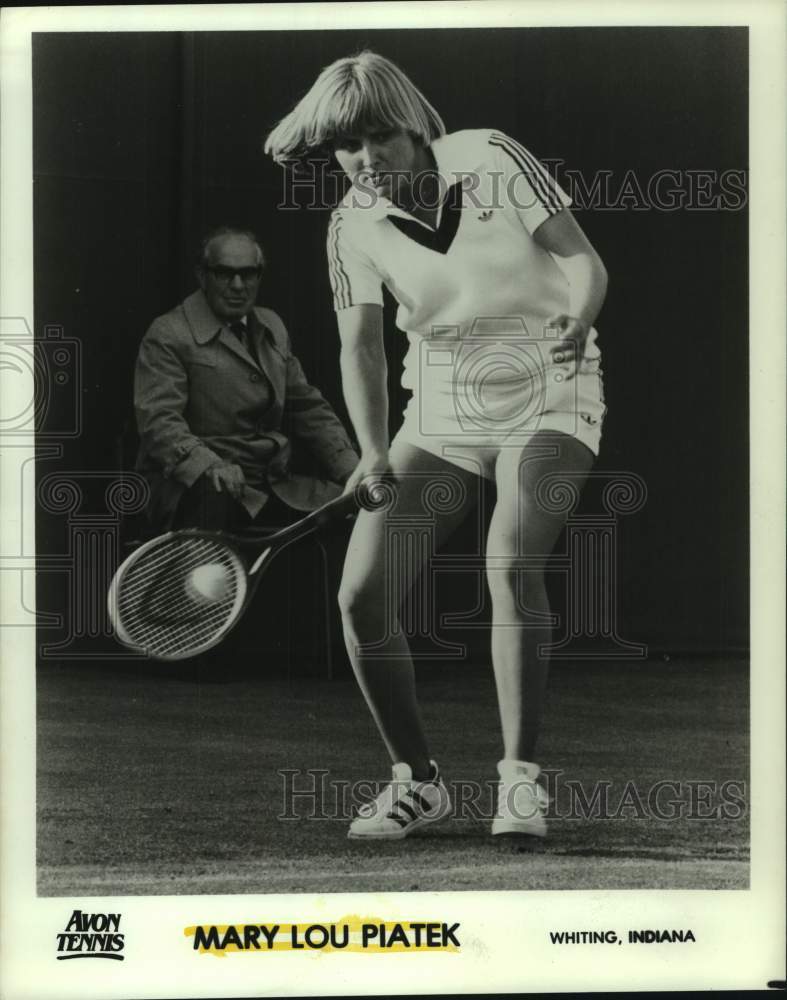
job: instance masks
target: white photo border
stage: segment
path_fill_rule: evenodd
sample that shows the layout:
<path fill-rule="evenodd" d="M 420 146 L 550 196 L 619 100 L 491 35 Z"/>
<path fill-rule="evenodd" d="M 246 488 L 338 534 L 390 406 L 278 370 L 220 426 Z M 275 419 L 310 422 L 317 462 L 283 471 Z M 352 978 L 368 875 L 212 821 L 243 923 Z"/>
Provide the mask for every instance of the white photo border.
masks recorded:
<path fill-rule="evenodd" d="M 3 9 L 0 23 L 2 154 L 1 317 L 22 317 L 33 328 L 32 143 L 31 35 L 39 31 L 303 30 L 352 28 L 679 25 L 742 25 L 750 31 L 750 276 L 752 656 L 751 689 L 751 885 L 749 891 L 659 891 L 572 892 L 371 894 L 90 898 L 94 910 L 122 910 L 127 945 L 123 964 L 83 963 L 66 970 L 55 959 L 53 943 L 72 907 L 84 906 L 84 899 L 37 898 L 35 870 L 35 636 L 32 627 L 4 630 L 0 671 L 2 762 L 2 869 L 0 876 L 1 988 L 4 998 L 215 997 L 219 996 L 571 991 L 765 988 L 767 981 L 783 977 L 785 842 L 784 505 L 785 347 L 785 8 L 777 2 L 560 3 L 457 3 L 222 5 Z M 462 947 L 458 954 L 381 955 L 276 953 L 215 958 L 196 954 L 182 930 L 195 924 L 323 921 L 372 912 L 391 920 L 438 919 L 462 924 Z M 688 926 L 699 931 L 692 949 L 591 949 L 556 952 L 546 940 L 546 926 L 641 926 L 645 912 L 648 926 Z M 22 518 L 20 476 L 31 475 L 32 441 L 26 453 L 1 447 L 2 555 L 23 562 L 36 554 L 32 518 Z M 4 613 L 17 597 L 4 588 L 0 596 Z"/>

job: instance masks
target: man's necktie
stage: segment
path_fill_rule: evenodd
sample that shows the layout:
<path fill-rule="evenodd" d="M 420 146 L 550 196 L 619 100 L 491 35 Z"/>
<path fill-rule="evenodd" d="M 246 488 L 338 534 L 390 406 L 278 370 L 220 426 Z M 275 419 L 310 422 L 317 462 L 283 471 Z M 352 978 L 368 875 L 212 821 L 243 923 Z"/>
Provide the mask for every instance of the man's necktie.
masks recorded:
<path fill-rule="evenodd" d="M 242 346 L 251 354 L 251 347 L 248 335 L 249 331 L 246 325 L 239 321 L 229 324 L 229 329 L 235 334 Z"/>

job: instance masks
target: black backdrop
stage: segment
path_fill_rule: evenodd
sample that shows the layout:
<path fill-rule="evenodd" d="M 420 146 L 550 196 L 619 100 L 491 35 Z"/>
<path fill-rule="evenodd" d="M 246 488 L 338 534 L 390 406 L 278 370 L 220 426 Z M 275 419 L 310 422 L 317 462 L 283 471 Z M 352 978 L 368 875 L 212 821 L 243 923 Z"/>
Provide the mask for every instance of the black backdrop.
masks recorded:
<path fill-rule="evenodd" d="M 643 190 L 658 170 L 674 170 L 677 186 L 690 191 L 693 172 L 747 170 L 747 30 L 718 28 L 581 29 L 45 34 L 34 36 L 35 330 L 54 323 L 83 344 L 82 434 L 38 470 L 112 470 L 131 411 L 131 379 L 138 342 L 153 317 L 170 308 L 194 287 L 191 262 L 195 237 L 208 226 L 231 221 L 257 230 L 270 259 L 260 299 L 283 315 L 308 375 L 342 411 L 336 332 L 323 252 L 328 211 L 283 211 L 284 175 L 260 150 L 264 137 L 329 61 L 368 46 L 393 59 L 416 81 L 443 116 L 449 129 L 495 126 L 519 139 L 542 159 L 559 160 L 588 179 L 606 170 L 613 202 L 630 170 Z M 665 211 L 635 195 L 576 214 L 610 271 L 610 292 L 599 321 L 609 410 L 599 470 L 630 470 L 648 484 L 645 509 L 621 522 L 619 614 L 622 634 L 660 651 L 741 652 L 748 646 L 747 214 L 743 203 L 703 208 L 701 192 L 693 205 Z M 42 513 L 38 526 L 39 552 L 58 545 L 60 527 Z M 388 348 L 394 373 L 403 354 L 404 339 L 389 322 Z M 42 586 L 38 598 L 45 608 L 60 600 Z M 392 377 L 393 415 L 401 413 L 401 395 Z"/>

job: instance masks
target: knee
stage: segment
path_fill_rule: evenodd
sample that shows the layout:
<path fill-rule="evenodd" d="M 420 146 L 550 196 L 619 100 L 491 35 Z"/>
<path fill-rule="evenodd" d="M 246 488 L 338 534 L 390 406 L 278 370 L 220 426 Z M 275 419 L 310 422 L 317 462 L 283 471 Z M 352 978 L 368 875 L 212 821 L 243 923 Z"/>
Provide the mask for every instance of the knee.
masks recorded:
<path fill-rule="evenodd" d="M 340 586 L 338 596 L 338 603 L 344 625 L 354 632 L 361 630 L 367 630 L 381 615 L 384 604 L 384 594 L 375 580 L 365 580 L 359 581 L 346 575 Z"/>
<path fill-rule="evenodd" d="M 545 593 L 544 570 L 527 567 L 524 557 L 504 556 L 491 559 L 487 571 L 487 580 L 493 603 L 505 603 L 520 604 L 526 607 L 538 603 Z"/>

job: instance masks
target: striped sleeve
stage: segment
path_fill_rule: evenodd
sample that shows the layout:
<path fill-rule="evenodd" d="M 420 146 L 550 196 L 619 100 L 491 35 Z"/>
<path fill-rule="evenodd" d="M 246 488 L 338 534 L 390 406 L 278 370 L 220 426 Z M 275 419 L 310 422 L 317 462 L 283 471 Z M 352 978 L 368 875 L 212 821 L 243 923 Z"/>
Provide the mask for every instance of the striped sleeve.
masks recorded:
<path fill-rule="evenodd" d="M 327 251 L 330 279 L 334 302 L 334 307 L 337 312 L 352 306 L 364 303 L 382 305 L 383 301 L 381 277 L 367 254 L 355 244 L 349 231 L 350 227 L 347 220 L 341 211 L 334 211 L 330 221 L 327 240 Z"/>
<path fill-rule="evenodd" d="M 501 132 L 491 132 L 489 143 L 493 150 L 498 167 L 504 180 L 502 194 L 508 204 L 513 205 L 525 226 L 531 234 L 546 220 L 571 204 L 571 200 L 537 158 L 518 142 Z"/>

